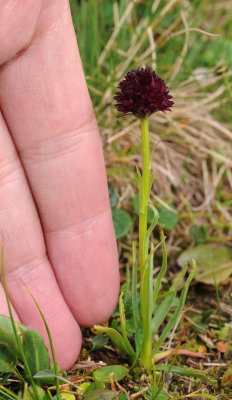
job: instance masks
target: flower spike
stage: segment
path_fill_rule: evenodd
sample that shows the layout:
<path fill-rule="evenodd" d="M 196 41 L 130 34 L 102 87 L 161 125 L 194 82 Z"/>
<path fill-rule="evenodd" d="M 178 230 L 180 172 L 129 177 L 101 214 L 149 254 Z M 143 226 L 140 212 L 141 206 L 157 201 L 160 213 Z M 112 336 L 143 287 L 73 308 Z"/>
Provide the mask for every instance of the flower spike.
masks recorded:
<path fill-rule="evenodd" d="M 137 117 L 142 119 L 152 114 L 157 111 L 170 111 L 170 109 L 174 103 L 171 99 L 174 98 L 169 93 L 166 83 L 153 71 L 148 67 L 144 68 L 136 68 L 138 69 L 129 71 L 123 80 L 119 84 L 120 91 L 115 94 L 114 98 L 116 101 L 115 107 L 122 113 L 121 116 L 131 113 Z"/>

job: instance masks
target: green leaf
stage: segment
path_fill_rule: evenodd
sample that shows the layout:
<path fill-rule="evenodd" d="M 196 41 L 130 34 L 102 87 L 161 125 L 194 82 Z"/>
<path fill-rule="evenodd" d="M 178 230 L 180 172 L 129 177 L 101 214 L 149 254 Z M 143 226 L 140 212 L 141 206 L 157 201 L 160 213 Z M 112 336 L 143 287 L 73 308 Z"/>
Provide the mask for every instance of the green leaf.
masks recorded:
<path fill-rule="evenodd" d="M 61 393 L 61 400 L 76 400 L 76 398 L 74 394 L 68 393 Z"/>
<path fill-rule="evenodd" d="M 108 337 L 102 335 L 104 334 L 100 333 L 96 335 L 93 339 L 92 344 L 93 348 L 91 349 L 96 350 L 102 348 L 106 345 L 108 341 Z"/>
<path fill-rule="evenodd" d="M 89 384 L 85 391 L 83 392 L 86 393 L 90 392 L 94 390 L 101 389 L 105 388 L 105 384 L 102 382 L 94 382 L 90 384 Z"/>
<path fill-rule="evenodd" d="M 149 245 L 149 240 L 152 233 L 157 223 L 159 218 L 159 214 L 157 210 L 154 206 L 150 205 L 150 207 L 153 213 L 153 218 L 150 225 L 147 230 L 146 234 L 145 235 L 145 245 L 148 249 Z"/>
<path fill-rule="evenodd" d="M 135 212 L 138 217 L 139 215 L 139 194 L 137 194 L 133 199 L 133 207 Z M 147 218 L 148 223 L 152 223 L 152 222 L 154 218 L 154 213 L 151 207 L 149 206 L 151 205 L 148 205 Z"/>
<path fill-rule="evenodd" d="M 112 365 L 114 366 L 109 366 L 103 367 L 94 371 L 93 373 L 93 377 L 95 381 L 99 382 L 110 383 L 111 379 L 109 378 L 111 377 L 113 381 L 115 380 L 119 381 L 125 377 L 128 373 L 128 369 L 123 366 L 119 365 Z"/>
<path fill-rule="evenodd" d="M 174 291 L 167 295 L 161 303 L 161 304 L 155 307 L 154 314 L 151 324 L 152 333 L 153 337 L 165 319 L 172 306 L 174 298 L 175 298 L 176 294 L 176 292 Z"/>
<path fill-rule="evenodd" d="M 27 330 L 23 335 L 23 347 L 26 359 L 32 375 L 34 375 L 40 371 L 48 369 L 50 365 L 50 359 L 49 361 L 48 351 L 46 347 L 43 339 L 39 332 L 35 330 Z"/>
<path fill-rule="evenodd" d="M 32 386 L 29 386 L 29 389 L 26 385 L 23 396 L 23 400 L 33 400 L 38 398 L 36 396 L 34 390 Z M 48 400 L 49 398 L 47 394 L 41 387 L 36 385 L 36 389 L 39 396 L 39 400 Z"/>
<path fill-rule="evenodd" d="M 5 390 L 0 388 L 0 399 L 3 400 L 15 400 L 15 397 L 14 396 L 9 394 L 4 391 Z M 18 396 L 17 400 L 21 400 L 23 398 Z"/>
<path fill-rule="evenodd" d="M 11 321 L 9 317 L 2 315 L 0 315 L 0 343 L 4 344 L 9 347 L 10 351 L 14 352 L 21 360 L 21 356 L 15 336 Z M 18 334 L 26 332 L 27 328 L 21 324 L 15 323 L 17 330 Z"/>
<path fill-rule="evenodd" d="M 178 213 L 176 207 L 172 204 L 171 203 L 167 203 L 167 207 L 157 208 L 159 215 L 159 217 L 158 224 L 163 227 L 169 230 L 172 230 L 177 225 L 178 221 Z"/>
<path fill-rule="evenodd" d="M 120 393 L 118 397 L 119 400 L 128 400 L 128 396 L 126 394 L 122 393 Z"/>
<path fill-rule="evenodd" d="M 11 349 L 5 345 L 1 345 L 0 348 L 0 372 L 11 372 L 13 371 L 15 367 L 17 362 L 17 358 L 15 354 L 9 350 Z"/>
<path fill-rule="evenodd" d="M 200 245 L 188 250 L 184 251 L 178 259 L 179 266 L 183 266 L 185 263 L 189 263 L 193 259 L 195 259 L 197 268 L 196 271 L 195 279 L 206 284 L 214 285 L 216 280 L 217 285 L 218 284 L 224 281 L 229 277 L 232 272 L 232 259 L 229 251 L 224 247 L 216 247 L 210 244 Z"/>
<path fill-rule="evenodd" d="M 179 290 L 182 286 L 183 288 L 184 279 L 185 273 L 186 275 L 187 267 L 188 267 L 187 263 L 185 264 L 184 264 L 181 270 L 177 275 L 177 276 L 174 281 L 171 287 L 170 286 L 170 291 L 175 290 L 173 291 Z"/>
<path fill-rule="evenodd" d="M 156 365 L 155 368 L 158 371 L 169 371 L 174 373 L 175 374 L 183 376 L 188 376 L 196 378 L 199 378 L 205 381 L 207 381 L 213 384 L 217 383 L 217 380 L 215 380 L 207 376 L 201 372 L 199 371 L 181 367 L 176 366 L 172 365 L 172 366 L 164 364 L 159 364 L 161 365 Z"/>
<path fill-rule="evenodd" d="M 135 340 L 136 356 L 134 361 L 134 365 L 137 360 L 141 352 L 142 348 L 142 346 L 144 338 L 144 333 L 142 323 L 139 319 L 136 329 L 135 336 Z"/>
<path fill-rule="evenodd" d="M 108 185 L 108 193 L 109 191 L 110 202 L 111 208 L 115 208 L 117 206 L 118 200 L 118 196 L 114 189 L 111 185 Z"/>
<path fill-rule="evenodd" d="M 29 290 L 30 295 L 32 298 L 41 316 L 45 326 L 49 341 L 51 351 L 53 362 L 53 366 L 56 377 L 56 389 L 57 395 L 59 398 L 59 381 L 58 377 L 60 369 L 56 361 L 54 347 L 51 335 L 47 322 L 41 309 L 38 303 L 32 293 Z M 29 367 L 28 370 L 29 372 Z"/>
<path fill-rule="evenodd" d="M 189 275 L 184 288 L 182 291 L 179 301 L 178 306 L 176 310 L 165 326 L 160 336 L 153 349 L 152 354 L 153 357 L 162 345 L 174 326 L 178 318 L 181 313 L 184 306 L 189 286 L 194 276 L 196 268 L 195 263 L 193 260 L 191 273 Z"/>
<path fill-rule="evenodd" d="M 124 236 L 130 231 L 132 224 L 132 219 L 130 215 L 126 212 L 124 210 L 118 209 L 113 209 L 112 212 L 113 221 L 115 230 L 116 238 L 118 239 Z"/>
<path fill-rule="evenodd" d="M 115 398 L 118 394 L 118 392 L 114 391 L 116 392 L 106 389 L 100 389 L 92 391 L 84 395 L 84 399 L 87 400 L 110 400 Z"/>
<path fill-rule="evenodd" d="M 133 315 L 133 311 L 132 298 L 132 294 L 130 293 L 128 293 L 127 296 L 124 296 L 124 302 L 125 312 L 127 316 L 127 317 L 131 318 Z"/>
<path fill-rule="evenodd" d="M 167 255 L 165 242 L 165 238 L 163 232 L 161 232 L 162 246 L 163 259 L 162 260 L 162 266 L 158 275 L 156 279 L 156 282 L 154 286 L 153 293 L 153 308 L 155 304 L 161 287 L 161 282 L 167 268 Z"/>
<path fill-rule="evenodd" d="M 151 388 L 152 392 L 152 399 L 157 400 L 166 400 L 170 399 L 170 396 L 160 388 L 156 387 L 154 392 L 153 386 L 152 388 L 151 386 L 149 389 Z"/>
<path fill-rule="evenodd" d="M 227 325 L 223 327 L 217 332 L 218 339 L 221 340 L 226 340 L 228 337 L 231 330 L 231 327 L 228 325 Z"/>
<path fill-rule="evenodd" d="M 32 377 L 40 381 L 41 383 L 49 385 L 54 385 L 56 381 L 56 376 L 54 371 L 52 370 L 47 369 L 47 370 L 40 371 Z M 63 379 L 62 375 L 59 374 L 58 376 L 60 383 L 61 384 L 67 381 L 65 380 L 67 379 Z"/>
<path fill-rule="evenodd" d="M 80 383 L 78 386 L 77 392 L 83 394 L 84 394 L 90 385 L 90 384 L 87 380 L 86 382 Z"/>
<path fill-rule="evenodd" d="M 127 348 L 123 338 L 120 333 L 116 330 L 112 328 L 104 327 L 97 325 L 95 325 L 94 328 L 98 331 L 107 334 L 111 340 L 120 351 L 127 356 L 130 357 L 130 354 Z"/>
<path fill-rule="evenodd" d="M 122 292 L 119 298 L 119 308 L 120 318 L 121 330 L 126 348 L 131 359 L 134 360 L 135 356 L 135 353 L 128 339 L 126 329 L 126 324 L 125 311 L 123 301 L 123 292 Z"/>

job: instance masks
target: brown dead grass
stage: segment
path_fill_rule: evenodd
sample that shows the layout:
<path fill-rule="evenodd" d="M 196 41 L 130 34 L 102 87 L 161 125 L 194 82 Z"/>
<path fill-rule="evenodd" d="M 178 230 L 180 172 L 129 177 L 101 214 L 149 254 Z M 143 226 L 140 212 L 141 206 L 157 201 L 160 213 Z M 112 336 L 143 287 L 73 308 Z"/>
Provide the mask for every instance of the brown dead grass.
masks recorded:
<path fill-rule="evenodd" d="M 122 62 L 105 78 L 111 83 L 104 93 L 101 93 L 101 101 L 96 110 L 104 145 L 109 181 L 119 188 L 120 197 L 120 204 L 127 208 L 126 200 L 137 192 L 137 183 L 135 167 L 141 167 L 141 155 L 138 151 L 131 155 L 127 155 L 129 151 L 139 144 L 140 129 L 138 120 L 128 116 L 119 120 L 113 107 L 113 96 L 116 90 L 117 84 L 130 67 L 132 61 L 137 60 L 139 66 L 149 65 L 156 69 L 157 56 L 156 51 L 157 43 L 164 43 L 171 37 L 181 35 L 185 36 L 183 47 L 174 64 L 163 78 L 167 80 L 171 93 L 174 97 L 175 104 L 171 113 L 165 114 L 158 113 L 153 115 L 150 120 L 150 132 L 152 144 L 156 147 L 152 157 L 152 167 L 155 174 L 155 179 L 152 190 L 153 200 L 162 204 L 166 199 L 174 203 L 182 215 L 182 219 L 176 232 L 169 235 L 174 250 L 178 251 L 188 235 L 189 226 L 194 222 L 195 215 L 203 215 L 210 216 L 212 212 L 216 213 L 217 217 L 223 219 L 222 227 L 227 227 L 226 235 L 232 236 L 232 228 L 231 206 L 223 206 L 216 200 L 216 194 L 219 187 L 223 192 L 226 200 L 231 199 L 232 179 L 232 124 L 228 122 L 228 99 L 225 95 L 226 91 L 231 93 L 231 80 L 232 72 L 227 70 L 222 64 L 210 70 L 202 68 L 195 70 L 190 78 L 182 82 L 176 86 L 175 81 L 176 77 L 181 71 L 183 61 L 187 54 L 190 43 L 190 32 L 196 30 L 201 35 L 215 36 L 201 27 L 188 26 L 188 11 L 191 7 L 190 3 L 175 22 L 155 39 L 155 33 L 161 19 L 175 7 L 181 1 L 177 0 L 168 1 L 159 16 L 155 18 L 143 18 L 138 24 L 136 32 L 132 38 L 127 54 L 117 48 L 117 36 L 121 27 L 131 16 L 136 2 L 128 1 L 128 5 L 123 16 L 119 20 L 116 1 L 114 6 L 115 20 L 115 28 L 99 59 L 99 64 L 107 68 L 106 57 L 108 51 L 114 51 L 124 56 Z M 210 233 L 223 236 L 223 229 L 218 233 L 212 228 Z M 154 1 L 152 10 L 155 11 L 160 1 Z M 90 85 L 90 90 L 97 94 L 97 89 Z M 224 3 L 226 13 L 227 2 Z M 164 138 L 159 140 L 162 133 Z"/>

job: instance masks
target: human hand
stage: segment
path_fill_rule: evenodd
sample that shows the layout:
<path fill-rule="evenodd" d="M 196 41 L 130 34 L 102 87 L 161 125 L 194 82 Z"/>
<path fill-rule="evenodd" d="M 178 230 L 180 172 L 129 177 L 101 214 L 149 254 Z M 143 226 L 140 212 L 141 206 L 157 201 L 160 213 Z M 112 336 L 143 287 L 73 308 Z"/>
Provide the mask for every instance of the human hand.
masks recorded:
<path fill-rule="evenodd" d="M 88 326 L 105 321 L 111 314 L 117 302 L 119 282 L 117 251 L 109 203 L 103 156 L 97 127 L 86 85 L 73 29 L 68 0 L 0 0 L 0 111 L 0 231 L 4 240 L 4 261 L 8 291 L 16 320 L 42 333 L 48 346 L 47 335 L 41 318 L 27 290 L 29 288 L 42 310 L 50 328 L 55 348 L 57 361 L 63 369 L 67 369 L 76 361 L 81 345 L 81 335 L 79 325 Z M 8 314 L 2 285 L 0 291 L 0 314 Z"/>

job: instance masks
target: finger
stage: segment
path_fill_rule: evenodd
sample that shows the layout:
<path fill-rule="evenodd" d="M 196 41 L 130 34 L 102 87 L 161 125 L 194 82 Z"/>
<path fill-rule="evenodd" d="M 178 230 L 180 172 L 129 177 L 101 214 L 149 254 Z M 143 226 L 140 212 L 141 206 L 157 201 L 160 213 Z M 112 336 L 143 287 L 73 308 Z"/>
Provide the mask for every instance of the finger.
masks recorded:
<path fill-rule="evenodd" d="M 46 255 L 46 251 L 40 224 L 35 206 L 20 162 L 6 126 L 0 114 L 0 217 L 1 235 L 4 239 L 4 262 L 8 292 L 13 305 L 21 322 L 31 328 L 39 330 L 43 335 L 47 345 L 49 344 L 43 322 L 27 289 L 28 288 L 37 300 L 47 321 L 53 337 L 57 360 L 63 368 L 68 368 L 74 363 L 79 353 L 81 342 L 81 336 L 79 328 L 61 294 L 51 267 Z M 0 311 L 5 314 L 7 312 L 6 303 L 1 302 Z M 72 343 L 72 352 L 67 353 L 67 341 Z M 0 296 L 4 296 L 1 288 Z"/>
<path fill-rule="evenodd" d="M 65 8 L 60 7 L 59 18 L 55 24 L 38 35 L 24 53 L 3 67 L 0 76 L 0 100 L 3 111 L 23 163 L 41 219 L 49 257 L 66 301 L 80 324 L 88 326 L 106 320 L 114 309 L 117 299 L 119 282 L 116 244 L 109 203 L 101 144 L 91 104 L 85 82 L 67 1 L 60 1 L 59 4 L 67 4 Z M 54 13 L 47 6 L 46 11 L 46 25 L 51 13 L 54 20 Z"/>
<path fill-rule="evenodd" d="M 0 40 L 1 46 L 0 61 L 0 65 L 14 57 L 17 53 L 23 50 L 30 42 L 34 33 L 35 28 L 38 17 L 40 12 L 41 4 L 41 0 L 24 0 L 23 3 L 18 1 L 12 0 L 0 0 Z"/>

